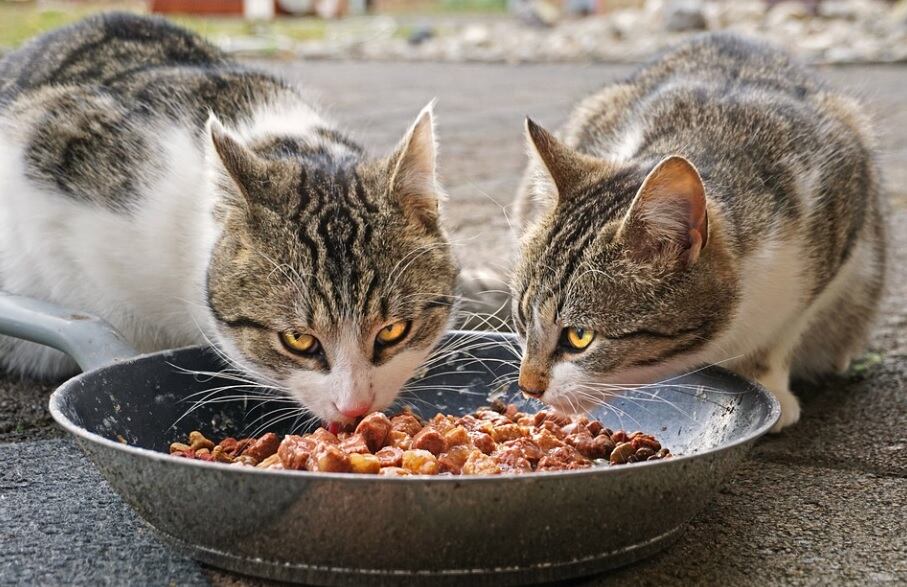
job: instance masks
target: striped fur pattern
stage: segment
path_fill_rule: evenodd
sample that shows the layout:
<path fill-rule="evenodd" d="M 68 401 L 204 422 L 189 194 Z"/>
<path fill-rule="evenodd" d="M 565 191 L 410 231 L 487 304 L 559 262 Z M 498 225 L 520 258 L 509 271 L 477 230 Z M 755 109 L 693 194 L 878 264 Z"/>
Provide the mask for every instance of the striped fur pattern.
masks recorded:
<path fill-rule="evenodd" d="M 440 223 L 433 113 L 426 107 L 390 155 L 374 159 L 308 103 L 299 90 L 274 77 L 240 66 L 194 35 L 159 19 L 113 14 L 93 18 L 38 38 L 0 63 L 0 288 L 101 315 L 121 331 L 140 352 L 213 341 L 231 362 L 268 385 L 284 389 L 326 422 L 349 419 L 340 412 L 387 407 L 443 334 L 452 315 L 457 266 Z M 29 375 L 60 376 L 76 367 L 59 353 L 36 345 L 0 338 L 0 365 Z M 318 338 L 319 352 L 305 355 L 288 352 L 279 335 L 286 329 Z M 407 336 L 392 346 L 376 344 L 376 332 L 393 321 L 408 321 Z"/>
<path fill-rule="evenodd" d="M 831 90 L 776 48 L 730 35 L 707 35 L 690 40 L 654 60 L 628 79 L 606 87 L 577 106 L 558 139 L 529 122 L 530 164 L 516 203 L 521 234 L 520 256 L 512 283 L 514 320 L 525 344 L 520 384 L 548 402 L 570 409 L 602 395 L 600 383 L 628 384 L 647 382 L 706 363 L 720 363 L 763 383 L 781 401 L 783 414 L 778 429 L 798 421 L 800 408 L 789 388 L 790 375 L 808 377 L 844 370 L 865 344 L 882 289 L 885 264 L 886 229 L 870 130 L 858 103 Z M 562 330 L 572 325 L 596 332 L 594 340 L 583 352 L 571 352 L 563 343 Z"/>

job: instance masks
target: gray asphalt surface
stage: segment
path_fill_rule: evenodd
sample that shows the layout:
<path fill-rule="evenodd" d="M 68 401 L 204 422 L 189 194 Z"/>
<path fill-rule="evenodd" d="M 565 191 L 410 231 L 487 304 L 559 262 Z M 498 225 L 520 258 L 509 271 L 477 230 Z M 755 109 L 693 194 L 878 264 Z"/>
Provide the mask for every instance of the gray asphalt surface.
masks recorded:
<path fill-rule="evenodd" d="M 803 400 L 804 418 L 796 427 L 760 442 L 747 462 L 672 548 L 649 560 L 604 576 L 573 582 L 578 585 L 731 584 L 754 585 L 907 584 L 907 304 L 907 109 L 902 105 L 907 85 L 907 67 L 832 68 L 823 72 L 832 83 L 863 96 L 878 123 L 882 163 L 892 210 L 891 275 L 882 314 L 869 352 L 849 374 L 817 384 L 794 386 Z M 541 65 L 537 66 L 271 62 L 262 64 L 317 90 L 331 112 L 376 151 L 390 149 L 427 100 L 438 96 L 442 172 L 451 197 L 445 211 L 447 222 L 466 266 L 505 265 L 509 250 L 507 213 L 524 161 L 521 133 L 522 117 L 528 113 L 545 125 L 557 126 L 577 99 L 628 70 L 621 66 Z M 53 425 L 45 406 L 53 385 L 0 376 L 0 584 L 251 585 L 261 582 L 202 567 L 165 548 L 104 483 L 74 445 Z"/>

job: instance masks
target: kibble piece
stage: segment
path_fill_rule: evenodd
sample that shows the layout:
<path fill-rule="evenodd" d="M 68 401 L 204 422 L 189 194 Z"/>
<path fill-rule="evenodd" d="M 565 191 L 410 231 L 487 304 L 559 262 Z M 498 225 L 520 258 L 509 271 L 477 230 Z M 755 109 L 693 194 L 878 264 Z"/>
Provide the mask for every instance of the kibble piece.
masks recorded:
<path fill-rule="evenodd" d="M 268 433 L 252 443 L 242 454 L 251 457 L 260 462 L 277 452 L 281 442 L 279 437 L 274 433 Z"/>
<path fill-rule="evenodd" d="M 320 427 L 308 436 L 317 442 L 336 445 L 340 442 L 338 437 L 333 433 L 322 427 Z"/>
<path fill-rule="evenodd" d="M 421 430 L 412 438 L 411 449 L 426 450 L 436 456 L 444 452 L 447 448 L 446 442 L 444 436 L 434 428 L 430 426 L 426 426 Z"/>
<path fill-rule="evenodd" d="M 375 453 L 375 455 L 379 460 L 381 467 L 401 467 L 404 450 L 400 448 L 391 446 L 386 446 Z"/>
<path fill-rule="evenodd" d="M 412 475 L 409 470 L 400 467 L 392 466 L 387 467 L 382 467 L 378 474 L 384 476 L 399 477 Z"/>
<path fill-rule="evenodd" d="M 518 450 L 521 457 L 524 458 L 534 465 L 544 456 L 544 452 L 531 438 L 525 437 L 508 441 L 503 444 L 503 448 L 508 449 L 514 449 Z"/>
<path fill-rule="evenodd" d="M 411 447 L 412 437 L 407 433 L 397 430 L 391 430 L 388 436 L 387 445 L 407 450 Z"/>
<path fill-rule="evenodd" d="M 562 427 L 551 419 L 547 419 L 542 423 L 541 428 L 553 434 L 558 439 L 562 440 L 567 436 L 564 432 Z"/>
<path fill-rule="evenodd" d="M 339 472 L 349 472 L 351 468 L 350 461 L 350 456 L 344 452 L 337 446 L 331 444 L 323 443 L 318 446 L 313 454 L 307 461 L 306 468 L 313 471 L 341 473 Z"/>
<path fill-rule="evenodd" d="M 540 447 L 542 451 L 547 452 L 558 447 L 563 446 L 563 442 L 554 435 L 550 430 L 544 429 L 532 436 L 532 440 Z"/>
<path fill-rule="evenodd" d="M 594 420 L 589 423 L 586 427 L 593 436 L 598 436 L 602 432 L 604 428 L 602 424 L 598 420 Z"/>
<path fill-rule="evenodd" d="M 210 450 L 214 448 L 215 444 L 214 442 L 208 439 L 199 431 L 192 431 L 189 435 L 189 443 L 191 448 L 197 451 L 203 448 Z"/>
<path fill-rule="evenodd" d="M 376 452 L 385 445 L 392 426 L 391 421 L 384 413 L 376 412 L 365 416 L 354 431 L 362 436 L 370 452 Z"/>
<path fill-rule="evenodd" d="M 650 448 L 654 453 L 661 449 L 661 445 L 653 436 L 640 433 L 635 433 L 631 437 L 630 441 L 636 449 L 643 447 Z"/>
<path fill-rule="evenodd" d="M 402 459 L 402 467 L 408 470 L 414 474 L 433 475 L 439 473 L 439 465 L 437 460 L 433 454 L 427 450 L 413 449 L 404 451 Z"/>
<path fill-rule="evenodd" d="M 535 415 L 529 415 L 525 414 L 516 420 L 517 424 L 524 427 L 535 427 Z"/>
<path fill-rule="evenodd" d="M 605 459 L 609 458 L 616 445 L 606 434 L 600 434 L 592 440 L 592 458 L 601 458 Z"/>
<path fill-rule="evenodd" d="M 456 420 L 456 424 L 462 426 L 468 430 L 466 431 L 474 431 L 481 422 L 481 421 L 471 415 L 465 415 Z"/>
<path fill-rule="evenodd" d="M 285 469 L 289 469 L 300 470 L 305 469 L 308 461 L 317 444 L 311 437 L 305 437 L 294 435 L 288 435 L 282 441 L 278 449 L 278 455 Z"/>
<path fill-rule="evenodd" d="M 183 443 L 178 442 L 170 443 L 169 451 L 171 454 L 176 453 L 183 453 L 187 451 L 191 450 L 191 446 Z"/>
<path fill-rule="evenodd" d="M 444 438 L 448 447 L 452 447 L 462 445 L 466 445 L 470 443 L 470 437 L 468 432 L 465 427 L 458 425 L 444 433 Z"/>
<path fill-rule="evenodd" d="M 362 454 L 366 454 L 371 452 L 362 434 L 360 433 L 354 433 L 341 440 L 339 447 L 344 451 L 350 454 L 357 453 Z"/>
<path fill-rule="evenodd" d="M 483 432 L 469 432 L 470 440 L 475 447 L 485 454 L 491 454 L 495 448 L 495 442 L 491 436 Z"/>
<path fill-rule="evenodd" d="M 363 454 L 355 453 L 350 455 L 350 465 L 352 473 L 369 474 L 377 474 L 381 469 L 381 464 L 377 456 L 370 454 Z"/>
<path fill-rule="evenodd" d="M 585 428 L 581 428 L 582 432 L 571 434 L 564 439 L 565 443 L 575 448 L 579 453 L 588 458 L 594 458 L 594 450 L 593 439 L 592 437 Z"/>
<path fill-rule="evenodd" d="M 519 473 L 517 474 L 528 473 L 533 471 L 531 463 L 527 460 L 521 457 L 512 457 L 510 455 L 498 459 L 499 465 L 502 472 Z"/>
<path fill-rule="evenodd" d="M 255 466 L 258 468 L 271 468 L 275 464 L 281 464 L 281 460 L 279 454 L 275 453 L 262 461 Z"/>
<path fill-rule="evenodd" d="M 217 445 L 212 452 L 212 455 L 215 461 L 219 462 L 228 463 L 232 463 L 234 459 L 226 453 L 221 445 Z"/>
<path fill-rule="evenodd" d="M 612 440 L 615 444 L 619 444 L 624 442 L 628 442 L 629 438 L 625 432 L 620 430 L 610 435 Z"/>
<path fill-rule="evenodd" d="M 468 445 L 457 445 L 452 447 L 438 458 L 439 466 L 441 472 L 449 472 L 457 475 L 461 474 L 462 468 L 470 454 L 478 449 Z"/>
<path fill-rule="evenodd" d="M 492 434 L 493 439 L 497 442 L 500 443 L 519 438 L 523 436 L 521 429 L 517 424 L 510 423 L 509 423 L 494 427 Z"/>
<path fill-rule="evenodd" d="M 442 434 L 445 434 L 456 426 L 456 418 L 452 416 L 439 413 L 434 416 L 430 422 L 431 425 Z"/>
<path fill-rule="evenodd" d="M 508 417 L 492 410 L 480 410 L 475 412 L 475 416 L 480 420 L 484 422 L 488 422 L 490 426 L 500 426 L 511 423 Z"/>
<path fill-rule="evenodd" d="M 565 446 L 554 448 L 547 454 L 559 459 L 569 464 L 581 465 L 585 466 L 591 464 L 591 461 L 570 445 L 563 445 Z"/>
<path fill-rule="evenodd" d="M 634 454 L 637 460 L 640 461 L 646 460 L 650 457 L 656 454 L 652 449 L 644 446 L 636 450 Z"/>
<path fill-rule="evenodd" d="M 627 462 L 629 458 L 634 452 L 633 445 L 629 442 L 622 442 L 617 444 L 611 453 L 610 458 L 610 464 L 623 464 Z"/>
<path fill-rule="evenodd" d="M 392 430 L 402 432 L 412 437 L 422 429 L 422 425 L 414 415 L 410 413 L 404 413 L 391 418 Z"/>
<path fill-rule="evenodd" d="M 562 427 L 562 431 L 565 436 L 571 436 L 575 434 L 584 434 L 588 432 L 588 430 L 585 425 L 579 422 L 572 422 Z"/>
<path fill-rule="evenodd" d="M 474 450 L 469 455 L 462 468 L 462 474 L 467 475 L 477 475 L 484 474 L 490 475 L 502 473 L 496 460 L 478 450 Z"/>

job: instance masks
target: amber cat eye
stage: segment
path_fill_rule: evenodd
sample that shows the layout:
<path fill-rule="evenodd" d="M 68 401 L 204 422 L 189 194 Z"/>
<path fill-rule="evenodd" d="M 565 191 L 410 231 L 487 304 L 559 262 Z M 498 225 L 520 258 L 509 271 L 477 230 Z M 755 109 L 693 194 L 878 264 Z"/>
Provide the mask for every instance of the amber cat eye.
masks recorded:
<path fill-rule="evenodd" d="M 282 343 L 287 350 L 293 353 L 303 355 L 310 355 L 316 353 L 320 347 L 318 339 L 311 335 L 307 334 L 301 334 L 293 330 L 287 330 L 280 333 L 280 338 Z"/>
<path fill-rule="evenodd" d="M 569 350 L 578 351 L 585 350 L 595 338 L 595 331 L 579 327 L 568 327 L 563 330 L 562 342 Z"/>
<path fill-rule="evenodd" d="M 409 330 L 411 322 L 409 321 L 398 321 L 389 324 L 382 328 L 378 333 L 376 337 L 376 342 L 381 345 L 386 346 L 394 344 L 400 341 L 405 337 Z"/>

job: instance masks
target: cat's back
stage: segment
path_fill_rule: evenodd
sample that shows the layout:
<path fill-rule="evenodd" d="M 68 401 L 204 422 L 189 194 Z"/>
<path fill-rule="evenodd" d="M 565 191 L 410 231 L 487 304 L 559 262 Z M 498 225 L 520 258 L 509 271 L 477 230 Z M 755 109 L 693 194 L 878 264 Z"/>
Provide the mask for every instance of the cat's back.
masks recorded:
<path fill-rule="evenodd" d="M 238 65 L 198 35 L 158 18 L 119 13 L 101 14 L 39 37 L 0 61 L 0 154 L 8 154 L 9 165 L 0 165 L 0 174 L 25 176 L 30 184 L 80 202 L 91 202 L 117 211 L 131 207 L 176 164 L 190 168 L 199 166 L 201 129 L 212 111 L 225 123 L 236 126 L 252 119 L 258 111 L 279 98 L 297 95 L 289 85 L 275 77 Z"/>
<path fill-rule="evenodd" d="M 269 75 L 240 66 L 198 35 L 160 18 L 121 13 L 108 13 L 95 16 L 38 37 L 0 61 L 0 110 L 10 110 L 17 106 L 33 111 L 69 108 L 63 93 L 84 102 L 107 102 L 133 116 L 149 118 L 184 117 L 203 122 L 209 110 L 214 110 L 228 122 L 234 122 L 248 116 L 255 103 L 281 92 L 289 91 L 287 84 Z"/>
<path fill-rule="evenodd" d="M 227 61 L 220 51 L 200 38 L 159 18 L 145 17 L 124 13 L 108 13 L 95 16 L 37 37 L 18 50 L 6 55 L 0 62 L 0 96 L 5 103 L 25 92 L 49 86 L 71 85 L 84 86 L 113 86 L 125 79 L 156 68 L 180 66 L 207 67 L 222 65 Z"/>
<path fill-rule="evenodd" d="M 758 235 L 789 221 L 821 232 L 825 243 L 831 241 L 834 255 L 841 256 L 864 221 L 866 213 L 876 207 L 877 182 L 870 129 L 860 104 L 831 89 L 784 51 L 765 43 L 729 34 L 710 34 L 694 38 L 661 55 L 622 82 L 607 87 L 581 104 L 566 128 L 566 141 L 581 151 L 629 165 L 637 165 L 642 175 L 663 157 L 678 154 L 692 161 L 700 172 L 713 199 L 722 206 L 728 219 L 736 225 L 740 247 L 758 241 Z"/>
<path fill-rule="evenodd" d="M 767 144 L 771 134 L 788 133 L 803 137 L 817 134 L 817 97 L 827 92 L 820 81 L 783 51 L 768 44 L 731 34 L 719 33 L 695 37 L 657 56 L 624 81 L 609 86 L 582 102 L 566 128 L 567 141 L 582 151 L 624 159 L 653 157 L 679 148 L 702 159 L 700 165 L 707 166 L 719 151 L 725 158 L 749 139 L 757 138 Z"/>
<path fill-rule="evenodd" d="M 675 84 L 686 83 L 691 84 L 712 85 L 717 89 L 731 92 L 744 89 L 751 91 L 760 89 L 777 95 L 800 99 L 822 89 L 823 85 L 809 70 L 793 59 L 789 53 L 768 43 L 730 33 L 712 33 L 694 37 L 656 56 L 631 76 L 630 82 L 638 88 L 642 94 L 650 94 Z"/>

